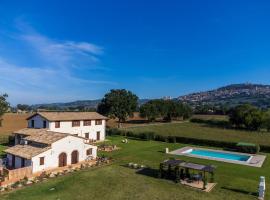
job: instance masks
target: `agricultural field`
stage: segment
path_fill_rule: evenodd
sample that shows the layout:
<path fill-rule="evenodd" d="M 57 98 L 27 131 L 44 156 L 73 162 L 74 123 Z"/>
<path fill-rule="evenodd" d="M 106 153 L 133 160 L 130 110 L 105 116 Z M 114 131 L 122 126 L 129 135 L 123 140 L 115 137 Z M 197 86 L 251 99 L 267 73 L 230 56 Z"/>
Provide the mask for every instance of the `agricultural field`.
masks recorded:
<path fill-rule="evenodd" d="M 172 144 L 154 141 L 129 140 L 128 144 L 121 143 L 123 137 L 117 136 L 112 136 L 108 138 L 112 144 L 117 144 L 121 149 L 111 153 L 106 153 L 106 155 L 111 157 L 115 160 L 111 165 L 93 169 L 88 169 L 80 171 L 60 177 L 49 179 L 43 182 L 4 194 L 0 198 L 4 200 L 44 200 L 53 200 L 57 199 L 74 200 L 79 200 L 94 199 L 99 200 L 108 199 L 112 200 L 127 199 L 138 199 L 143 200 L 154 199 L 171 200 L 175 199 L 188 200 L 198 199 L 205 200 L 225 200 L 229 199 L 246 200 L 256 200 L 257 190 L 259 178 L 263 174 L 268 181 L 270 177 L 270 159 L 266 160 L 262 168 L 257 168 L 220 162 L 206 160 L 204 159 L 190 158 L 182 156 L 173 156 L 184 160 L 202 164 L 212 164 L 217 166 L 215 177 L 216 186 L 209 194 L 201 191 L 177 184 L 172 181 L 157 178 L 157 172 L 160 162 L 172 156 L 164 153 L 165 146 L 171 150 L 186 146 L 183 144 Z M 137 171 L 124 166 L 130 162 L 134 162 L 148 166 L 150 169 L 147 173 Z M 270 199 L 270 187 L 267 183 L 266 194 L 266 199 Z"/>
<path fill-rule="evenodd" d="M 135 133 L 149 132 L 153 132 L 160 135 L 180 136 L 184 137 L 201 139 L 214 140 L 230 142 L 249 142 L 258 144 L 263 145 L 270 145 L 270 133 L 266 132 L 251 132 L 243 130 L 226 129 L 212 126 L 202 123 L 198 123 L 185 122 L 181 123 L 171 123 L 155 125 L 141 126 L 142 127 L 137 126 L 135 127 L 123 128 L 123 130 L 127 130 L 132 131 Z"/>
<path fill-rule="evenodd" d="M 228 121 L 229 117 L 226 115 L 205 115 L 195 114 L 197 115 L 193 115 L 192 118 L 192 119 L 196 118 L 196 119 L 211 120 L 219 120 Z"/>
<path fill-rule="evenodd" d="M 29 114 L 23 114 L 12 113 L 8 113 L 4 114 L 1 128 L 0 126 L 0 135 L 7 135 L 13 132 L 13 131 L 21 129 L 27 127 L 27 123 L 26 118 L 31 115 Z"/>
<path fill-rule="evenodd" d="M 2 127 L 0 127 L 0 144 L 8 142 L 8 136 L 11 135 L 12 132 L 20 129 L 28 127 L 27 126 L 27 122 L 25 119 L 30 115 L 28 114 L 21 114 L 11 113 L 7 113 L 3 115 Z M 1 145 L 0 148 L 1 150 Z"/>

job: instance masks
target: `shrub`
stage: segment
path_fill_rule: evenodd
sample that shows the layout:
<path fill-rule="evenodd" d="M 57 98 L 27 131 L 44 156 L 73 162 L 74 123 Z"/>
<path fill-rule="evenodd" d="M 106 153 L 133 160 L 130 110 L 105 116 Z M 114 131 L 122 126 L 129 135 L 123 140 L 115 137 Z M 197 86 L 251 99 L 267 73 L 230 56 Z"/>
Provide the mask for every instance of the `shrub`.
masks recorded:
<path fill-rule="evenodd" d="M 170 143 L 176 143 L 176 137 L 174 136 L 167 136 L 167 141 Z"/>
<path fill-rule="evenodd" d="M 121 131 L 119 129 L 115 128 L 109 128 L 111 129 L 107 129 L 106 133 L 108 133 L 106 134 L 110 136 L 115 135 L 121 135 Z"/>
<path fill-rule="evenodd" d="M 238 143 L 237 145 L 236 143 L 236 148 L 239 152 L 248 153 L 255 154 L 259 152 L 260 150 L 260 149 L 259 145 L 248 143 Z"/>
<path fill-rule="evenodd" d="M 147 136 L 147 140 L 154 140 L 155 138 L 155 133 L 153 132 L 147 132 L 145 133 Z"/>
<path fill-rule="evenodd" d="M 168 140 L 167 136 L 160 135 L 156 135 L 155 138 L 156 141 L 167 142 L 168 142 Z"/>

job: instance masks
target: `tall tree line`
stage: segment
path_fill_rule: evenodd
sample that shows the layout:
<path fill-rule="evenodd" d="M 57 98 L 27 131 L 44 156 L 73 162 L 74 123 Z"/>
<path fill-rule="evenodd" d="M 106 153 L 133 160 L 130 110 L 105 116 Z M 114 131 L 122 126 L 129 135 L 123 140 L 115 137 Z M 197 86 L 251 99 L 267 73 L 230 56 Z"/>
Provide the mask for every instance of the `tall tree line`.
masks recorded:
<path fill-rule="evenodd" d="M 152 100 L 144 104 L 140 107 L 140 113 L 141 117 L 147 118 L 150 121 L 154 121 L 159 118 L 162 118 L 163 120 L 170 121 L 174 119 L 180 119 L 178 118 L 188 119 L 192 114 L 192 109 L 186 104 L 177 101 L 157 99 L 158 100 Z"/>
<path fill-rule="evenodd" d="M 231 125 L 237 128 L 244 128 L 252 131 L 259 130 L 262 128 L 264 128 L 270 131 L 270 110 L 263 110 L 256 107 L 248 104 L 243 104 L 245 105 L 240 105 L 236 107 L 231 109 L 229 114 L 229 118 Z"/>
<path fill-rule="evenodd" d="M 101 102 L 98 106 L 97 111 L 102 114 L 109 116 L 109 117 L 118 119 L 119 127 L 121 123 L 126 121 L 128 117 L 133 116 L 133 113 L 138 110 L 138 99 L 137 95 L 128 90 L 122 89 L 113 89 L 105 95 Z M 146 118 L 150 121 L 154 121 L 158 118 L 162 118 L 163 120 L 170 121 L 174 119 L 181 118 L 185 119 L 189 118 L 192 114 L 192 110 L 187 104 L 181 103 L 177 101 L 156 99 L 158 100 L 152 100 L 144 104 L 139 108 L 140 114 L 142 117 Z"/>

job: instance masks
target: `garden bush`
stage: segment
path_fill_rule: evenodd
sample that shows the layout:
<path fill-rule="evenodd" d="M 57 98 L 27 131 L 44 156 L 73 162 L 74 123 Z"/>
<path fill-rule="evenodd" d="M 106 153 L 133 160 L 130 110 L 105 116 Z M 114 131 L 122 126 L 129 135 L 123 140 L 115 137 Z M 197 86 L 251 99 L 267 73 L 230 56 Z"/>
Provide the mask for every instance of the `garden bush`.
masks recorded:
<path fill-rule="evenodd" d="M 260 146 L 255 144 L 247 143 L 237 143 L 236 146 L 237 151 L 245 153 L 249 153 L 254 154 L 258 153 L 260 150 Z"/>
<path fill-rule="evenodd" d="M 170 143 L 176 143 L 176 137 L 174 136 L 167 136 L 167 141 Z"/>

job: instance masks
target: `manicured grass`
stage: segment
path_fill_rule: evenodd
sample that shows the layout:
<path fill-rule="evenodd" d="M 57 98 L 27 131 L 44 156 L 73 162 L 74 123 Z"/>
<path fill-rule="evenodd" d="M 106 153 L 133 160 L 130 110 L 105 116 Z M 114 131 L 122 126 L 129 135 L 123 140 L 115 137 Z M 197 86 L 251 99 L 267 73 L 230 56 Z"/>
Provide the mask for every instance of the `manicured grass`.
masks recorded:
<path fill-rule="evenodd" d="M 264 132 L 251 132 L 239 130 L 228 129 L 224 129 L 215 127 L 211 127 L 205 124 L 194 123 L 188 122 L 182 123 L 172 123 L 146 126 L 125 128 L 124 130 L 130 130 L 136 133 L 147 132 L 154 132 L 157 134 L 164 135 L 179 136 L 192 138 L 223 141 L 234 142 L 249 142 L 264 145 L 270 145 L 270 133 Z"/>
<path fill-rule="evenodd" d="M 257 199 L 254 195 L 257 191 L 259 176 L 264 175 L 268 181 L 270 177 L 270 170 L 269 172 L 270 163 L 268 158 L 262 168 L 256 168 L 200 159 L 176 156 L 178 158 L 204 164 L 213 164 L 218 167 L 216 172 L 215 179 L 218 184 L 211 193 L 205 193 L 180 185 L 168 180 L 158 179 L 151 173 L 147 175 L 138 173 L 134 170 L 123 166 L 130 162 L 146 165 L 157 171 L 160 162 L 169 157 L 164 152 L 165 147 L 169 147 L 171 150 L 185 146 L 184 144 L 173 144 L 151 141 L 129 140 L 129 144 L 121 144 L 122 137 L 118 136 L 113 137 L 107 137 L 112 141 L 109 143 L 117 144 L 121 149 L 111 153 L 105 153 L 109 156 L 112 156 L 115 160 L 112 165 L 106 166 L 100 168 L 83 170 L 61 177 L 50 179 L 44 182 L 2 195 L 0 198 L 4 200 L 10 199 L 19 200 L 44 200 L 58 199 L 71 200 L 78 199 L 82 200 L 91 199 L 99 200 L 108 199 L 112 200 L 127 199 L 135 199 L 146 200 L 151 199 L 170 200 L 175 199 L 188 200 L 192 199 L 213 200 L 220 199 L 218 200 L 233 199 L 242 200 Z M 270 198 L 269 192 L 266 192 L 266 199 Z M 267 185 L 267 191 L 270 191 L 269 183 Z"/>

